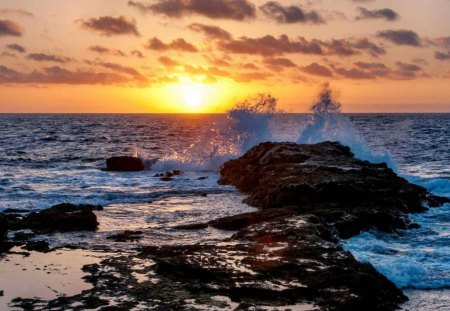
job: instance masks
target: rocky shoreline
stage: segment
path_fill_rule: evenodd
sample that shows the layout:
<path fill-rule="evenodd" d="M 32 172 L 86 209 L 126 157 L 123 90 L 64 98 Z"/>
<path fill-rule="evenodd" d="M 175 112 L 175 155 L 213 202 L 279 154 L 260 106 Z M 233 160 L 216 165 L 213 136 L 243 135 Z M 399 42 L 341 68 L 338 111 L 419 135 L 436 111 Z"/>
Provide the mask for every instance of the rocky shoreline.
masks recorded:
<path fill-rule="evenodd" d="M 415 213 L 450 202 L 447 198 L 435 196 L 399 177 L 384 164 L 375 164 L 355 159 L 349 148 L 336 143 L 327 142 L 314 145 L 300 145 L 293 143 L 264 143 L 254 147 L 239 159 L 228 161 L 221 169 L 219 183 L 232 185 L 247 195 L 246 203 L 259 208 L 259 211 L 217 219 L 209 222 L 174 227 L 179 230 L 203 230 L 208 227 L 235 231 L 231 238 L 218 243 L 187 245 L 165 245 L 139 248 L 132 252 L 117 254 L 97 264 L 85 266 L 86 280 L 94 286 L 78 295 L 47 301 L 17 298 L 13 303 L 14 307 L 31 310 L 37 306 L 45 305 L 56 310 L 95 308 L 102 310 L 125 310 L 142 307 L 158 310 L 196 310 L 202 308 L 213 310 L 232 306 L 239 310 L 258 310 L 259 306 L 287 306 L 306 304 L 322 310 L 395 310 L 408 299 L 395 285 L 368 264 L 358 262 L 351 254 L 343 249 L 340 242 L 363 231 L 374 229 L 391 232 L 418 227 L 407 218 L 409 213 Z M 0 216 L 0 253 L 14 246 L 27 245 L 31 250 L 50 251 L 45 245 L 32 245 L 27 239 L 11 241 L 4 240 L 6 230 L 29 229 L 36 233 L 64 232 L 74 230 L 95 230 L 97 223 L 94 211 L 101 207 L 64 204 L 44 211 L 23 216 L 13 213 Z M 130 232 L 110 238 L 118 242 L 132 241 L 140 238 L 141 232 Z M 134 276 L 136 272 L 133 262 L 140 262 L 142 266 L 138 272 L 147 277 L 139 283 Z M 123 297 L 114 307 L 108 304 L 118 297 Z"/>

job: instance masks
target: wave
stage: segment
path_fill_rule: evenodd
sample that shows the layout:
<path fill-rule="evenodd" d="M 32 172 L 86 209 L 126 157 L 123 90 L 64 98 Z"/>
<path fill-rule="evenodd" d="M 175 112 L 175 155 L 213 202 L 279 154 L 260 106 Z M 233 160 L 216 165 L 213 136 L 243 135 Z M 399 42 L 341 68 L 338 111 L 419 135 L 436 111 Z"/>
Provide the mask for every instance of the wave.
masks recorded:
<path fill-rule="evenodd" d="M 376 152 L 371 149 L 363 138 L 352 125 L 350 118 L 341 113 L 341 104 L 334 99 L 333 91 L 328 83 L 325 83 L 317 98 L 311 107 L 311 114 L 306 124 L 297 139 L 297 143 L 309 144 L 318 143 L 325 141 L 338 141 L 344 145 L 349 146 L 356 157 L 365 160 L 375 163 L 385 162 L 391 169 L 397 170 L 394 162 L 389 154 L 386 150 L 380 152 Z"/>

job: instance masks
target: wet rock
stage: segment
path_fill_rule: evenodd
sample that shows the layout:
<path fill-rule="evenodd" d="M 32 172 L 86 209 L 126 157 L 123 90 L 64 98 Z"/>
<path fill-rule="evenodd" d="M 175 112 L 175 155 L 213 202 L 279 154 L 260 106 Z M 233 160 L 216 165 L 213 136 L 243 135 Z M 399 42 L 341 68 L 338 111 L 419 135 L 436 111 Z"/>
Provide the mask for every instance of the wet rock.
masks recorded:
<path fill-rule="evenodd" d="M 342 237 L 346 238 L 372 228 L 390 232 L 396 229 L 405 229 L 409 227 L 409 220 L 405 214 L 424 211 L 426 205 L 437 206 L 448 200 L 432 195 L 424 188 L 410 183 L 397 175 L 383 163 L 375 164 L 355 158 L 349 148 L 334 142 L 326 142 L 314 145 L 301 145 L 293 143 L 272 143 L 268 142 L 254 147 L 239 159 L 228 161 L 221 169 L 220 183 L 234 185 L 243 192 L 249 194 L 245 202 L 263 209 L 284 207 L 293 205 L 298 206 L 299 212 L 312 213 L 323 218 L 330 224 L 335 225 Z"/>
<path fill-rule="evenodd" d="M 98 225 L 97 218 L 93 211 L 102 209 L 102 206 L 86 205 L 76 205 L 67 203 L 63 203 L 38 212 L 31 213 L 23 218 L 19 223 L 19 227 L 22 229 L 30 229 L 36 232 L 43 233 L 48 233 L 58 231 L 58 232 L 81 231 L 87 230 L 89 231 L 96 230 Z"/>
<path fill-rule="evenodd" d="M 113 240 L 116 242 L 123 242 L 136 241 L 141 239 L 142 237 L 143 232 L 141 231 L 133 231 L 127 230 L 122 233 L 117 234 L 109 236 L 106 238 L 109 239 Z"/>
<path fill-rule="evenodd" d="M 132 172 L 143 171 L 145 168 L 144 164 L 140 158 L 127 156 L 115 156 L 117 157 L 112 157 L 107 159 L 106 161 L 107 171 L 128 172 Z"/>
<path fill-rule="evenodd" d="M 29 251 L 34 251 L 41 252 L 45 253 L 50 252 L 49 244 L 48 242 L 43 240 L 38 240 L 40 241 L 31 241 L 27 242 L 25 246 L 23 248 Z"/>
<path fill-rule="evenodd" d="M 182 225 L 174 226 L 173 229 L 180 230 L 196 230 L 205 229 L 209 226 L 208 225 L 207 223 L 194 223 L 196 224 L 192 224 Z"/>
<path fill-rule="evenodd" d="M 6 217 L 2 215 L 0 215 L 0 241 L 6 238 L 8 230 L 8 222 Z"/>
<path fill-rule="evenodd" d="M 27 213 L 30 211 L 28 210 L 22 209 L 8 208 L 3 211 L 3 214 L 20 214 Z"/>
<path fill-rule="evenodd" d="M 16 232 L 13 239 L 16 241 L 20 241 L 22 242 L 27 241 L 32 238 L 35 237 L 35 234 L 30 232 Z"/>
<path fill-rule="evenodd" d="M 168 176 L 164 176 L 160 178 L 161 181 L 165 181 L 166 182 L 174 180 L 173 179 L 173 178 Z"/>

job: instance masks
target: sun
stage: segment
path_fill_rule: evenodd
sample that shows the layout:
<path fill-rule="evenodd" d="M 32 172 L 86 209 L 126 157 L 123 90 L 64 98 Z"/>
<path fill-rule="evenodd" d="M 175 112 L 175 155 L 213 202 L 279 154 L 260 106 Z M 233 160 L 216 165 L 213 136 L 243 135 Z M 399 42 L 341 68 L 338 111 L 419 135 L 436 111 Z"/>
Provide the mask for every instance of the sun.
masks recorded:
<path fill-rule="evenodd" d="M 187 106 L 191 108 L 197 108 L 203 105 L 204 103 L 204 93 L 203 88 L 199 85 L 187 85 L 183 87 L 183 95 L 184 101 Z"/>

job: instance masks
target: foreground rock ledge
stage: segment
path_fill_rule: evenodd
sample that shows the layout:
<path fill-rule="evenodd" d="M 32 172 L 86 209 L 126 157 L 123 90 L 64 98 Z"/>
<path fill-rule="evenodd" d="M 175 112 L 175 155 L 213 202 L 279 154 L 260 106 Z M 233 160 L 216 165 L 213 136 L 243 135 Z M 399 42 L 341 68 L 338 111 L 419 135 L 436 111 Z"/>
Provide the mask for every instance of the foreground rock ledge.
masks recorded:
<path fill-rule="evenodd" d="M 449 200 L 431 195 L 424 188 L 414 185 L 399 177 L 384 164 L 375 164 L 355 159 L 349 148 L 336 143 L 326 142 L 315 145 L 300 145 L 292 143 L 263 143 L 253 148 L 240 158 L 228 162 L 222 167 L 220 183 L 234 185 L 248 196 L 246 203 L 262 208 L 257 212 L 228 217 L 212 221 L 208 225 L 223 229 L 239 230 L 232 238 L 222 243 L 206 245 L 149 247 L 142 250 L 141 257 L 154 259 L 157 274 L 178 284 L 195 296 L 204 295 L 224 295 L 239 303 L 241 309 L 245 310 L 250 306 L 266 304 L 278 306 L 309 302 L 327 310 L 395 310 L 407 299 L 399 289 L 370 265 L 358 262 L 339 245 L 340 238 L 347 238 L 364 230 L 377 229 L 390 232 L 416 226 L 410 223 L 407 214 L 424 211 L 427 206 L 439 206 Z"/>

